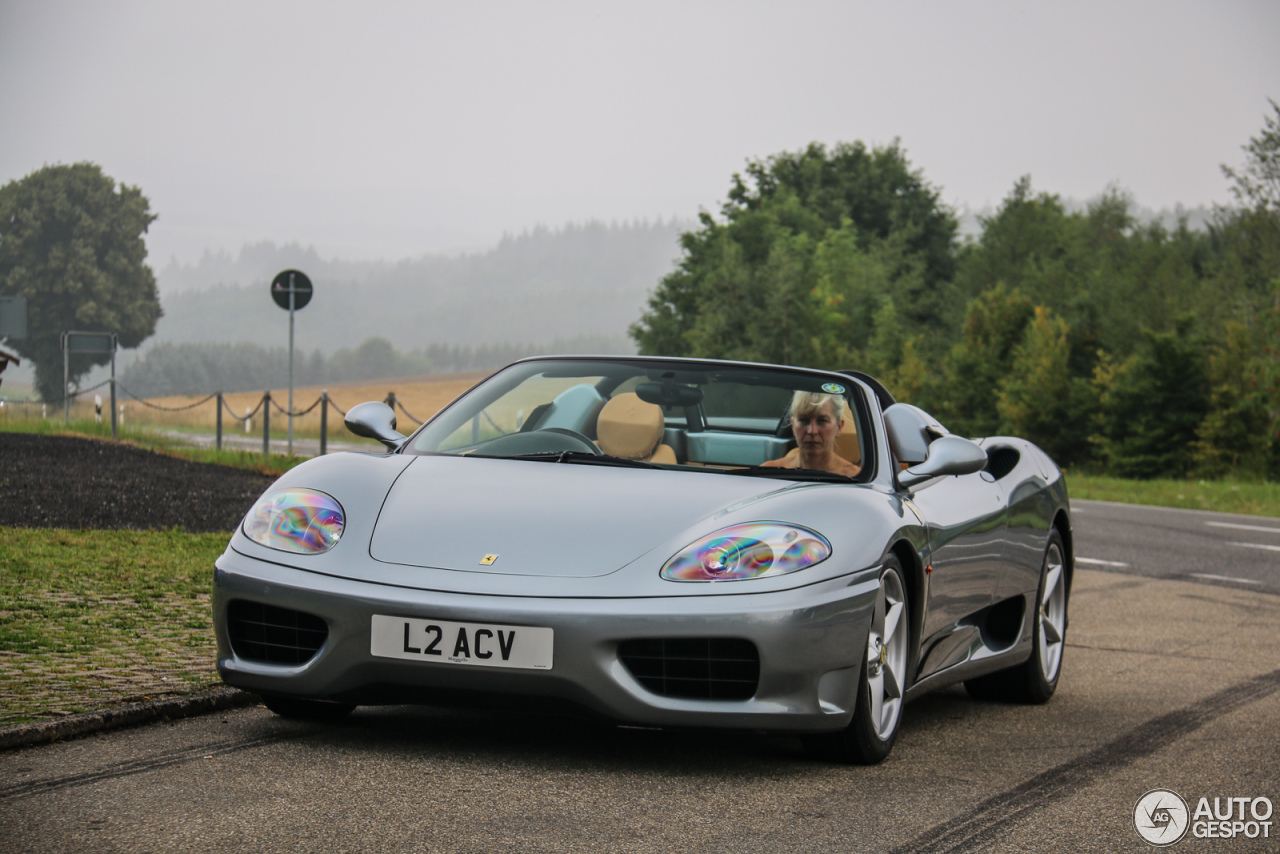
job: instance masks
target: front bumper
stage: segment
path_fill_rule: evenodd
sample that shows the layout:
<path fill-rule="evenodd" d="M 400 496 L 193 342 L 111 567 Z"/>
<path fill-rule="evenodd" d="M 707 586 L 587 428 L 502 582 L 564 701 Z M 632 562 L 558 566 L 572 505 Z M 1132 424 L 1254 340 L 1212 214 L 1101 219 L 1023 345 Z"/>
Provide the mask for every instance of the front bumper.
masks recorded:
<path fill-rule="evenodd" d="M 700 726 L 801 731 L 828 731 L 843 728 L 851 719 L 879 573 L 868 570 L 784 591 L 725 594 L 647 598 L 533 598 L 433 592 L 338 578 L 253 559 L 229 550 L 216 561 L 213 603 L 220 675 L 226 683 L 250 691 L 365 704 L 415 702 L 469 694 L 512 698 L 511 708 L 523 707 L 525 697 L 567 702 L 620 722 L 655 726 Z M 433 620 L 552 628 L 554 632 L 554 664 L 551 670 L 524 670 L 385 658 L 370 654 L 371 621 L 375 614 Z M 619 644 L 629 640 L 657 638 L 737 638 L 751 641 L 759 652 L 760 672 L 755 695 L 743 700 L 685 699 L 654 694 L 637 681 L 618 656 Z M 235 599 L 315 614 L 328 624 L 328 637 L 312 659 L 298 666 L 260 663 L 239 658 L 228 637 L 228 604 Z"/>

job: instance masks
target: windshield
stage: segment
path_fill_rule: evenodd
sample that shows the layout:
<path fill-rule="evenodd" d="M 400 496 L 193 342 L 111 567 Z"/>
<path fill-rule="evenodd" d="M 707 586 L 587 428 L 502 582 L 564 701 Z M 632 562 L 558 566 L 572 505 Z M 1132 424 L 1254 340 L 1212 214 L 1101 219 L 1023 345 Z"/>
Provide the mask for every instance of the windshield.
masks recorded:
<path fill-rule="evenodd" d="M 856 475 L 866 455 L 865 405 L 854 382 L 832 374 L 758 366 L 618 358 L 614 359 L 550 359 L 519 363 L 504 369 L 454 402 L 413 437 L 406 452 L 550 460 L 560 462 L 637 465 L 727 473 L 767 465 L 794 470 L 806 468 L 798 462 L 797 426 L 790 416 L 793 407 L 815 407 L 832 414 L 839 405 L 843 415 L 828 418 L 831 452 L 846 465 L 826 469 L 844 476 Z M 776 467 L 755 473 L 783 475 Z M 809 424 L 810 415 L 802 413 L 799 421 Z"/>

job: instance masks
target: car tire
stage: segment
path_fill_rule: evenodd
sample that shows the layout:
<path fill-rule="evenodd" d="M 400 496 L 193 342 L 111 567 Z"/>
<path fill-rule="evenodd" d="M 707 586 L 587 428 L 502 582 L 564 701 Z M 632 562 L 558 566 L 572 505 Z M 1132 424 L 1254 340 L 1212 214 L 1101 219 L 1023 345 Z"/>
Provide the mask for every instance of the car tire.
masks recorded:
<path fill-rule="evenodd" d="M 356 704 L 312 700 L 271 694 L 262 694 L 262 700 L 265 706 L 279 716 L 292 719 L 319 721 L 329 721 L 342 719 L 348 715 L 356 708 Z"/>
<path fill-rule="evenodd" d="M 975 699 L 1034 704 L 1045 704 L 1055 693 L 1061 673 L 1067 623 L 1067 581 L 1065 551 L 1061 537 L 1056 530 L 1051 532 L 1042 566 L 1038 588 L 1032 635 L 1033 647 L 1031 655 L 1024 664 L 964 682 L 967 692 Z"/>
<path fill-rule="evenodd" d="M 835 732 L 802 736 L 805 751 L 814 758 L 863 765 L 877 764 L 888 756 L 898 736 L 905 693 L 910 635 L 910 612 L 902 568 L 896 557 L 890 556 L 882 569 L 866 649 L 862 659 L 857 698 L 853 717 L 846 729 Z"/>

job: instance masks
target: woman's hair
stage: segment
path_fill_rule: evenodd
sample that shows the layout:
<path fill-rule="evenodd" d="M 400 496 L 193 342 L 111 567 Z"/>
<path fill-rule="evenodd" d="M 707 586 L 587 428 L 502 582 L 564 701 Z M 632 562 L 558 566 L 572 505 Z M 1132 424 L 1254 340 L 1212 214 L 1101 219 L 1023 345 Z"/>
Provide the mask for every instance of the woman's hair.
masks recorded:
<path fill-rule="evenodd" d="M 788 418 L 795 418 L 805 414 L 816 413 L 829 404 L 836 421 L 840 421 L 844 416 L 845 401 L 841 395 L 818 392 L 797 391 L 794 394 L 788 410 Z"/>

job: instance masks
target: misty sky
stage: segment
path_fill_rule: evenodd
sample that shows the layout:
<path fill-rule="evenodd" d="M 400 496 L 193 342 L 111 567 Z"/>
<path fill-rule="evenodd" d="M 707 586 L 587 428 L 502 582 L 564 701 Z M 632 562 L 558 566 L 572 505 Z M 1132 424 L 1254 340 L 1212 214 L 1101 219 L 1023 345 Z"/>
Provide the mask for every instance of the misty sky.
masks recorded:
<path fill-rule="evenodd" d="M 1280 3 L 1275 0 L 1052 2 L 408 2 L 140 2 L 136 0 L 0 0 L 0 184 L 49 164 L 93 160 L 115 179 L 141 187 L 160 216 L 147 239 L 154 265 L 265 239 L 312 245 L 325 257 L 390 259 L 490 246 L 504 233 L 572 221 L 683 217 L 719 207 L 733 174 L 748 160 L 822 141 L 900 142 L 948 204 L 977 208 L 997 204 L 1020 174 L 1030 173 L 1035 187 L 1084 200 L 1117 183 L 1147 208 L 1229 201 L 1219 163 L 1237 164 L 1280 91 Z"/>

